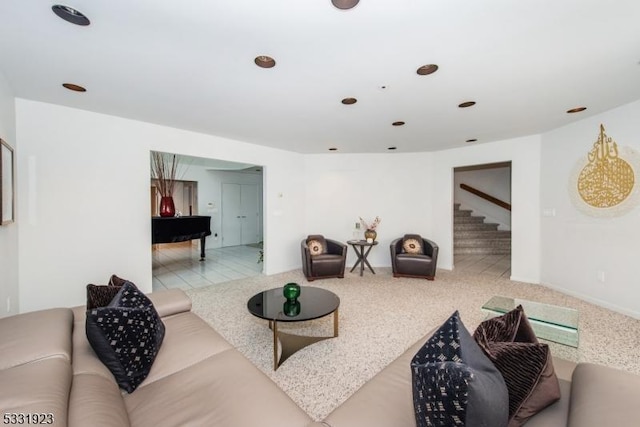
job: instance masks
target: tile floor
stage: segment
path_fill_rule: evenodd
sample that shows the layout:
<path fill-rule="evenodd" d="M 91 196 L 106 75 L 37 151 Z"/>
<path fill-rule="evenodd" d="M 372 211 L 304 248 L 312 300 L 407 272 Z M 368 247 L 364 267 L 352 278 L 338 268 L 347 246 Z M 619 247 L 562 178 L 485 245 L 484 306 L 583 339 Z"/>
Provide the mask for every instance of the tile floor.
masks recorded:
<path fill-rule="evenodd" d="M 160 249 L 153 251 L 153 290 L 172 288 L 190 289 L 208 286 L 225 282 L 232 280 L 261 275 L 263 264 L 257 262 L 259 255 L 259 249 L 247 246 L 238 246 L 206 249 L 206 261 L 199 262 L 199 249 L 197 245 L 177 245 L 162 245 Z M 462 272 L 509 279 L 511 274 L 510 263 L 510 255 L 455 255 L 454 262 L 454 272 Z"/>
<path fill-rule="evenodd" d="M 511 273 L 511 255 L 490 255 L 468 254 L 456 254 L 454 257 L 454 272 L 460 272 L 484 275 L 506 279 L 510 279 Z"/>
<path fill-rule="evenodd" d="M 192 245 L 177 244 L 173 245 L 162 245 L 160 249 L 153 251 L 152 267 L 153 271 L 153 291 L 171 288 L 191 289 L 208 286 L 225 282 L 232 280 L 261 275 L 263 264 L 257 262 L 259 258 L 259 249 L 247 246 L 238 246 L 206 249 L 206 260 L 201 263 L 199 245 Z"/>

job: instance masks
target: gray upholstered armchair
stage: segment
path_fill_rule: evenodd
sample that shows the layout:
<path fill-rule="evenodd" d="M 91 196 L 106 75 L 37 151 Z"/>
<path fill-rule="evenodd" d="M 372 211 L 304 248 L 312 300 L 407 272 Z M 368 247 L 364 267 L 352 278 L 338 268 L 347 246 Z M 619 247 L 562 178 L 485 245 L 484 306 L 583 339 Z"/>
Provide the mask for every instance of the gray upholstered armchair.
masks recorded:
<path fill-rule="evenodd" d="M 395 239 L 390 246 L 393 277 L 408 277 L 425 278 L 428 280 L 434 280 L 436 269 L 438 250 L 437 244 L 416 234 L 405 234 L 404 237 Z"/>
<path fill-rule="evenodd" d="M 329 239 L 325 239 L 322 235 L 310 235 L 301 241 L 301 246 L 303 273 L 309 281 L 322 278 L 343 278 L 345 269 L 347 249 L 346 245 L 337 241 Z"/>

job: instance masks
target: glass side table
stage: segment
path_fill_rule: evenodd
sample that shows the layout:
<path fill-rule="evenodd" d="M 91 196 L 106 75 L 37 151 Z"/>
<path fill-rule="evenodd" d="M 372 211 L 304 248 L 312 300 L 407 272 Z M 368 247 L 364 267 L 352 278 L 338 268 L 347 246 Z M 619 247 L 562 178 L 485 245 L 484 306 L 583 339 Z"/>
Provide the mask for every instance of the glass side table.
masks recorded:
<path fill-rule="evenodd" d="M 540 338 L 576 348 L 578 347 L 579 340 L 578 325 L 578 311 L 574 309 L 520 299 L 501 296 L 494 296 L 482 306 L 482 310 L 488 313 L 488 317 L 495 317 L 503 314 L 515 309 L 518 305 L 522 305 L 525 313 L 530 322 L 535 333 Z"/>

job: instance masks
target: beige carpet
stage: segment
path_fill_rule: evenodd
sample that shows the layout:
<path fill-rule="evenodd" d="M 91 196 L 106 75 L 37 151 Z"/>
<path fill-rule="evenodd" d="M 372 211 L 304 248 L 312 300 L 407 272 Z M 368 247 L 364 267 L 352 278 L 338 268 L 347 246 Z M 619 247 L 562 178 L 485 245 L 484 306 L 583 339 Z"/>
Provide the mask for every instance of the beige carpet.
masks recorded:
<path fill-rule="evenodd" d="M 187 292 L 193 300 L 193 311 L 202 317 L 270 377 L 315 420 L 322 419 L 385 366 L 429 331 L 443 322 L 453 311 L 458 310 L 465 325 L 472 332 L 485 315 L 479 307 L 495 294 L 576 308 L 580 312 L 580 345 L 578 349 L 550 343 L 553 353 L 566 359 L 599 363 L 623 369 L 640 374 L 640 363 L 637 352 L 640 347 L 640 321 L 596 306 L 541 286 L 495 278 L 440 271 L 434 282 L 418 279 L 394 279 L 389 269 L 377 268 L 377 275 L 367 274 L 363 277 L 348 273 L 344 279 L 326 279 L 308 283 L 299 270 L 272 276 L 238 280 Z M 340 336 L 314 344 L 294 354 L 274 373 L 272 364 L 272 335 L 266 322 L 249 314 L 246 307 L 247 300 L 258 292 L 283 285 L 292 281 L 307 286 L 315 286 L 329 289 L 340 297 Z M 285 327 L 303 335 L 330 335 L 332 331 L 332 316 L 314 321 L 289 325 Z"/>

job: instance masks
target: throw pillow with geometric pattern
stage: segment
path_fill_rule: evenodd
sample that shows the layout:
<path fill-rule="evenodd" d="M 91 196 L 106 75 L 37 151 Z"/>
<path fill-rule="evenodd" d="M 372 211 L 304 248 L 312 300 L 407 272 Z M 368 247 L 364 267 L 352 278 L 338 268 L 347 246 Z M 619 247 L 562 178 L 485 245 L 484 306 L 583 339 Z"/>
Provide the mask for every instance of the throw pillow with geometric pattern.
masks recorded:
<path fill-rule="evenodd" d="M 112 373 L 120 387 L 130 393 L 134 391 L 147 377 L 160 348 L 165 334 L 165 326 L 150 300 L 130 282 L 126 282 L 108 306 L 104 307 L 98 307 L 88 310 L 86 314 L 86 333 L 88 340 L 98 357 Z"/>
<path fill-rule="evenodd" d="M 413 396 L 416 425 L 420 427 L 506 427 L 508 420 L 508 392 L 502 376 L 483 353 L 461 321 L 457 310 L 428 340 L 411 361 Z"/>

